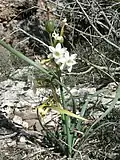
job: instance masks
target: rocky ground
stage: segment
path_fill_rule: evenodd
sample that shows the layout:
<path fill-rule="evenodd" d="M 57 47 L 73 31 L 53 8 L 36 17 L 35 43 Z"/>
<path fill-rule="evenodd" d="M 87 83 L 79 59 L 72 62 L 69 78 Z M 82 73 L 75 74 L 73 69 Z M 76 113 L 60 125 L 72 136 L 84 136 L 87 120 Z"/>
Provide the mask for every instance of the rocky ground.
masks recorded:
<path fill-rule="evenodd" d="M 60 154 L 59 150 L 55 151 L 56 146 L 52 144 L 53 139 L 46 143 L 45 138 L 46 134 L 42 127 L 47 125 L 47 129 L 54 130 L 59 124 L 59 116 L 56 112 L 52 111 L 45 118 L 41 125 L 36 109 L 36 106 L 40 105 L 51 93 L 51 89 L 42 84 L 35 88 L 32 82 L 36 78 L 33 74 L 33 68 L 29 66 L 24 62 L 10 54 L 7 50 L 0 46 L 0 159 L 3 160 L 9 159 L 10 160 L 35 160 L 42 159 L 49 160 L 53 159 L 64 160 L 68 158 Z M 55 13 L 50 15 L 57 19 L 63 12 L 63 19 L 64 17 L 63 7 L 67 4 L 63 1 L 59 1 L 59 5 L 56 5 L 57 1 L 52 1 L 46 5 L 46 1 L 42 0 L 0 0 L 0 38 L 4 40 L 18 50 L 21 51 L 32 59 L 40 58 L 46 55 L 47 50 L 43 44 L 33 38 L 35 37 L 48 44 L 48 37 L 44 29 L 44 25 L 47 15 L 47 6 Z M 95 69 L 95 75 L 92 69 L 87 76 L 87 74 L 80 74 L 77 76 L 73 76 L 68 75 L 65 79 L 66 84 L 70 87 L 72 94 L 75 95 L 75 99 L 78 109 L 78 113 L 81 108 L 78 107 L 87 104 L 87 112 L 85 116 L 89 118 L 93 122 L 101 116 L 111 105 L 113 99 L 115 98 L 118 82 L 109 83 L 112 81 L 108 75 L 107 79 L 107 83 L 100 81 L 98 75 L 102 73 L 96 72 L 97 66 Z M 120 160 L 120 111 L 119 107 L 120 103 L 119 99 L 115 106 L 112 110 L 110 114 L 105 117 L 99 124 L 98 129 L 96 126 L 92 129 L 95 130 L 82 144 L 80 150 L 81 155 L 76 159 L 81 160 Z M 96 55 L 91 55 L 88 46 L 81 46 L 85 44 L 81 42 L 78 48 L 76 47 L 75 54 L 77 51 L 81 58 L 84 54 L 88 59 L 92 57 L 98 62 Z M 74 40 L 70 40 L 64 45 L 70 46 L 72 52 L 74 47 L 72 42 L 77 43 L 76 40 L 81 40 L 78 33 L 76 34 L 69 29 L 69 34 L 65 36 L 71 39 L 71 35 L 75 36 Z M 86 70 L 86 64 L 89 68 L 89 63 L 83 62 L 84 57 L 78 64 L 78 68 L 73 70 L 79 72 Z M 83 14 L 77 15 L 75 10 L 75 15 L 71 14 L 70 18 L 76 16 L 76 23 L 78 24 L 82 22 L 77 19 Z M 86 129 L 91 126 L 85 124 Z M 96 80 L 96 79 L 99 80 L 99 87 Z M 71 12 L 68 7 L 67 13 Z M 74 22 L 70 19 L 71 24 Z M 33 37 L 29 37 L 30 33 Z M 103 61 L 98 65 L 103 64 Z M 117 76 L 119 72 L 119 67 L 118 69 Z M 108 63 L 104 61 L 105 65 Z M 79 70 L 82 68 L 83 66 L 83 70 Z M 119 77 L 116 81 L 119 81 Z M 106 69 L 107 67 L 102 67 Z"/>
<path fill-rule="evenodd" d="M 38 106 L 50 95 L 51 91 L 48 89 L 46 90 L 45 88 L 37 89 L 35 93 L 34 92 L 31 86 L 31 84 L 24 81 L 20 81 L 8 79 L 6 81 L 2 81 L 0 84 L 0 142 L 1 158 L 6 159 L 4 158 L 11 159 L 36 159 L 36 157 L 40 157 L 40 159 L 44 159 L 46 156 L 47 158 L 46 159 L 51 159 L 53 155 L 52 156 L 52 152 L 53 148 L 45 149 L 45 145 L 42 141 L 44 137 L 43 129 L 38 120 L 38 118 L 36 108 Z M 51 127 L 54 128 L 57 123 L 58 115 L 54 112 L 50 112 L 48 116 L 44 119 L 44 121 L 43 125 L 47 124 L 47 128 Z M 55 159 L 60 158 L 58 153 L 52 158 Z"/>
<path fill-rule="evenodd" d="M 27 82 L 25 77 L 22 77 L 27 72 L 32 68 L 26 67 L 21 70 L 20 69 L 16 70 L 14 74 L 10 75 L 11 78 L 1 82 L 0 85 L 0 135 L 1 157 L 9 159 L 21 159 L 36 159 L 37 156 L 41 159 L 61 159 L 60 154 L 53 152 L 55 147 L 46 148 L 48 144 L 45 144 L 43 140 L 45 135 L 42 127 L 38 119 L 37 113 L 35 108 L 45 100 L 51 93 L 51 89 L 41 88 L 37 88 L 35 92 L 34 91 L 28 78 Z M 99 108 L 100 104 L 108 108 L 115 95 L 117 84 L 111 82 L 100 95 L 94 96 L 90 99 L 89 98 L 90 96 L 95 94 L 97 88 L 84 87 L 79 85 L 71 89 L 72 94 L 80 97 L 81 104 L 85 102 L 86 95 L 89 100 L 88 107 L 88 112 L 91 111 L 89 117 L 92 117 L 92 119 L 97 119 L 102 115 L 104 111 L 102 111 L 103 107 Z M 117 124 L 114 121 L 112 128 L 110 128 L 111 135 L 108 136 L 108 141 L 109 141 L 108 145 L 106 149 L 111 145 L 119 149 L 119 143 L 115 144 L 110 140 L 120 139 L 119 130 L 120 127 L 119 122 L 119 118 Z M 57 113 L 52 111 L 45 117 L 43 125 L 47 124 L 47 128 L 52 127 L 53 130 L 58 123 L 58 117 Z M 95 139 L 89 141 L 81 146 L 82 155 L 83 159 L 89 159 L 90 154 L 93 148 L 94 148 L 93 144 L 95 143 Z M 115 153 L 112 151 L 114 153 L 107 153 L 106 157 L 110 157 L 114 158 L 119 156 L 119 152 Z M 103 138 L 97 132 L 96 140 L 100 143 L 105 143 L 105 140 L 100 139 Z M 113 111 L 112 116 L 119 111 L 119 106 L 120 102 L 118 101 L 115 107 L 116 109 Z M 100 103 L 96 108 L 92 107 L 98 103 Z M 15 80 L 21 77 L 21 81 Z M 114 138 L 110 136 L 114 133 Z M 88 148 L 92 145 L 92 149 Z M 104 127 L 103 131 L 107 129 Z M 118 117 L 114 117 L 115 120 Z M 88 149 L 90 153 L 87 153 Z M 96 145 L 95 149 L 98 147 Z M 97 136 L 100 136 L 99 139 Z M 106 134 L 108 134 L 106 130 Z M 86 153 L 88 154 L 85 156 Z"/>

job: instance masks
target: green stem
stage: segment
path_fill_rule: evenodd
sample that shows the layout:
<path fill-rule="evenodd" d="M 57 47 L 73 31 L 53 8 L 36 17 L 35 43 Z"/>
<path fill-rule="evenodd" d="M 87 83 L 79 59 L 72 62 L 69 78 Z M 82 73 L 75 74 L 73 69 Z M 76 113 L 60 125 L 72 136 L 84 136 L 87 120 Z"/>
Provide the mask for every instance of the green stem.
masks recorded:
<path fill-rule="evenodd" d="M 53 43 L 51 33 L 49 33 L 50 43 L 52 47 L 53 45 Z"/>
<path fill-rule="evenodd" d="M 72 147 L 72 139 L 70 131 L 70 117 L 69 117 L 66 115 L 62 115 L 61 118 L 62 116 L 63 126 L 63 131 L 65 136 L 67 136 L 66 139 L 68 146 L 68 150 L 67 155 L 70 159 L 72 151 L 71 145 Z M 65 99 L 62 85 L 60 85 L 60 93 L 61 97 L 62 105 L 64 109 L 67 109 L 67 107 L 65 103 Z M 61 81 L 61 71 L 57 69 L 58 76 L 60 83 Z"/>
<path fill-rule="evenodd" d="M 10 45 L 5 43 L 4 41 L 0 40 L 0 45 L 2 45 L 4 47 L 13 54 L 22 59 L 33 66 L 40 70 L 44 73 L 50 78 L 51 78 L 51 76 L 47 70 L 43 68 L 39 63 L 39 65 L 33 61 L 29 58 L 25 56 L 20 52 L 11 47 Z"/>

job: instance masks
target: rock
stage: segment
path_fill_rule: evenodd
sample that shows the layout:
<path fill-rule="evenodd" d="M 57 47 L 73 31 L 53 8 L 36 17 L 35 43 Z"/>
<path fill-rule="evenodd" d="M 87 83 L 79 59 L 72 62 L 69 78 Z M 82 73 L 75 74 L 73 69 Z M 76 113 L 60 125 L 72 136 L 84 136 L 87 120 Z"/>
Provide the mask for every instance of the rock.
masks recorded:
<path fill-rule="evenodd" d="M 28 123 L 25 121 L 24 122 L 23 120 L 22 125 L 25 129 L 28 129 L 29 127 Z"/>
<path fill-rule="evenodd" d="M 15 147 L 16 145 L 16 140 L 14 140 L 10 139 L 7 143 L 8 146 L 11 147 Z"/>
<path fill-rule="evenodd" d="M 39 122 L 40 121 L 36 121 L 35 125 L 35 129 L 36 131 L 41 132 L 42 128 Z"/>
<path fill-rule="evenodd" d="M 18 69 L 10 74 L 9 77 L 13 80 L 17 80 L 26 82 L 28 79 L 29 75 L 32 75 L 32 70 L 33 72 L 34 67 L 30 66 L 31 67 L 25 67 L 22 69 Z"/>
<path fill-rule="evenodd" d="M 24 121 L 28 120 L 37 119 L 37 115 L 36 111 L 31 108 L 29 109 L 25 108 L 27 109 L 24 109 L 23 111 L 19 110 L 16 110 L 15 108 L 14 114 L 20 117 L 22 117 L 22 120 L 26 120 Z"/>
<path fill-rule="evenodd" d="M 14 83 L 12 80 L 8 79 L 6 80 L 1 82 L 0 85 L 1 88 L 6 89 L 9 87 L 11 87 L 15 84 Z"/>
<path fill-rule="evenodd" d="M 13 122 L 19 125 L 22 125 L 22 118 L 16 115 L 15 115 L 13 119 Z"/>
<path fill-rule="evenodd" d="M 99 111 L 95 111 L 97 112 L 92 113 L 92 116 L 96 119 L 97 119 L 105 112 Z"/>
<path fill-rule="evenodd" d="M 26 143 L 27 141 L 25 137 L 23 136 L 22 135 L 19 139 L 20 142 L 22 143 Z"/>
<path fill-rule="evenodd" d="M 9 107 L 9 103 L 8 106 L 2 107 L 1 106 L 1 111 L 4 113 L 6 113 L 6 116 L 11 119 L 13 116 L 14 109 L 10 106 Z"/>

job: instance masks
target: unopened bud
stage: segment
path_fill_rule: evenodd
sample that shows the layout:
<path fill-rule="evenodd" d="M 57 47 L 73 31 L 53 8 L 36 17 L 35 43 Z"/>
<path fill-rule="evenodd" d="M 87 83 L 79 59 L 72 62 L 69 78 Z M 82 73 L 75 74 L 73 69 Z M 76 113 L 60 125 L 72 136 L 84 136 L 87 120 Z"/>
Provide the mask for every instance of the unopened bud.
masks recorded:
<path fill-rule="evenodd" d="M 48 20 L 50 21 L 46 21 L 45 26 L 46 30 L 48 33 L 52 33 L 54 30 L 55 25 L 53 20 Z"/>
<path fill-rule="evenodd" d="M 63 36 L 60 36 L 56 39 L 61 43 L 65 42 L 64 41 L 64 40 Z"/>

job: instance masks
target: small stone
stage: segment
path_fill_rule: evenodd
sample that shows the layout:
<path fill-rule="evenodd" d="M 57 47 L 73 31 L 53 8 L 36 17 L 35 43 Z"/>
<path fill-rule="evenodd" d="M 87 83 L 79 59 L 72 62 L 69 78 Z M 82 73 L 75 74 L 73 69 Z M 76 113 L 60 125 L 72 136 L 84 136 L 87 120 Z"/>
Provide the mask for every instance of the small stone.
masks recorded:
<path fill-rule="evenodd" d="M 112 99 L 110 98 L 104 98 L 103 97 L 102 102 L 103 105 L 107 105 L 111 103 L 112 101 Z"/>
<path fill-rule="evenodd" d="M 40 125 L 39 121 L 36 121 L 35 126 L 36 130 L 40 132 L 42 129 L 41 125 Z"/>
<path fill-rule="evenodd" d="M 26 101 L 20 101 L 20 103 L 19 103 L 21 107 L 30 106 L 30 103 Z"/>
<path fill-rule="evenodd" d="M 27 127 L 29 127 L 27 122 L 23 121 L 22 126 L 27 129 L 29 128 Z"/>
<path fill-rule="evenodd" d="M 15 108 L 15 112 L 20 112 L 19 108 Z"/>
<path fill-rule="evenodd" d="M 17 124 L 22 125 L 22 118 L 16 115 L 15 115 L 13 119 L 13 123 L 14 122 Z"/>
<path fill-rule="evenodd" d="M 78 96 L 79 94 L 78 90 L 74 88 L 71 89 L 71 94 L 74 96 Z"/>
<path fill-rule="evenodd" d="M 11 101 L 6 100 L 6 102 L 2 104 L 1 108 L 8 107 L 14 107 L 14 103 L 10 102 Z"/>
<path fill-rule="evenodd" d="M 8 80 L 1 82 L 4 87 L 12 87 L 13 83 L 13 81 L 9 79 Z"/>
<path fill-rule="evenodd" d="M 21 143 L 26 143 L 26 138 L 23 136 L 21 136 L 19 140 Z"/>
<path fill-rule="evenodd" d="M 19 103 L 17 103 L 16 106 L 17 108 L 21 108 L 21 104 Z"/>
<path fill-rule="evenodd" d="M 15 147 L 16 146 L 16 142 L 17 141 L 13 140 L 12 141 L 7 143 L 8 146 L 11 147 Z"/>

